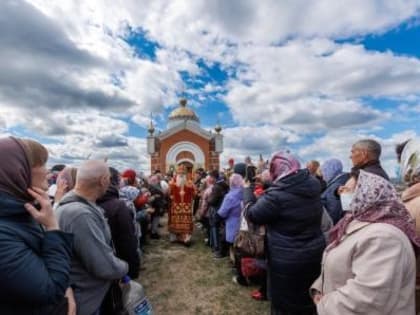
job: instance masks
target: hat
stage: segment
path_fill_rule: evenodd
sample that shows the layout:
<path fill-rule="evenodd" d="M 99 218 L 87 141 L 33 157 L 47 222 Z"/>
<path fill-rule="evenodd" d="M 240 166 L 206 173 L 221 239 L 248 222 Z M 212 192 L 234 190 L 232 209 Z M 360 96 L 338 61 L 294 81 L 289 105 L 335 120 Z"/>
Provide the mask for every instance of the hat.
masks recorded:
<path fill-rule="evenodd" d="M 234 173 L 241 175 L 244 179 L 246 175 L 246 164 L 244 163 L 238 163 L 234 165 L 233 172 Z"/>
<path fill-rule="evenodd" d="M 124 171 L 121 176 L 128 179 L 128 184 L 131 185 L 135 183 L 136 176 L 136 172 L 132 169 L 128 169 Z"/>

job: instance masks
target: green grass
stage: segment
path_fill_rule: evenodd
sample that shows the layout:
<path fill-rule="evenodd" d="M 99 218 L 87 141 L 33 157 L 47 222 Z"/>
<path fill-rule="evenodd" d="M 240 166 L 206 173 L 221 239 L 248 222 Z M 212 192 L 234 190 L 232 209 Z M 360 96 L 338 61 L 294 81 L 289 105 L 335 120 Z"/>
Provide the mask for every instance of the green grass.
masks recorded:
<path fill-rule="evenodd" d="M 269 314 L 269 303 L 257 301 L 250 298 L 250 292 L 257 287 L 242 287 L 232 282 L 231 268 L 228 259 L 214 260 L 208 247 L 204 245 L 202 230 L 194 231 L 194 243 L 188 248 L 178 244 L 169 244 L 166 227 L 161 229 L 162 239 L 158 240 L 151 240 L 147 247 L 144 262 L 146 269 L 142 271 L 139 278 L 153 306 L 155 315 L 193 315 L 197 314 L 204 315 L 232 315 L 239 314 L 260 315 Z"/>

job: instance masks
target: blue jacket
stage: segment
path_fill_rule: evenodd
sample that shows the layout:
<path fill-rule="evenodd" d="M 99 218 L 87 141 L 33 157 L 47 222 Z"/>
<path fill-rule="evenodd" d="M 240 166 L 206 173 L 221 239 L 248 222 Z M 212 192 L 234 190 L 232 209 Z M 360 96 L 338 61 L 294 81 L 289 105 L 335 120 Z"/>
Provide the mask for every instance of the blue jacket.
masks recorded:
<path fill-rule="evenodd" d="M 72 235 L 61 231 L 52 231 L 44 232 L 40 225 L 35 222 L 24 207 L 23 203 L 4 193 L 0 193 L 0 315 L 38 315 L 48 314 L 48 310 L 63 299 L 65 291 L 69 286 L 69 280 L 72 246 Z"/>
<path fill-rule="evenodd" d="M 348 173 L 342 173 L 330 181 L 321 196 L 321 201 L 323 205 L 329 214 L 332 220 L 334 225 L 342 218 L 343 212 L 340 199 L 336 192 L 338 188 L 346 183 L 350 176 Z"/>
<path fill-rule="evenodd" d="M 218 211 L 218 215 L 223 218 L 226 222 L 226 241 L 229 243 L 233 243 L 236 236 L 239 230 L 240 223 L 241 207 L 241 203 L 243 199 L 243 187 L 237 187 L 235 188 L 231 188 L 229 192 L 225 196 L 222 203 L 221 207 Z"/>
<path fill-rule="evenodd" d="M 301 170 L 273 183 L 257 201 L 253 196 L 251 189 L 246 189 L 244 193 L 244 204 L 251 202 L 256 202 L 248 207 L 247 216 L 252 223 L 267 226 L 267 248 L 271 300 L 276 308 L 280 308 L 287 312 L 305 313 L 313 311 L 313 304 L 309 296 L 308 291 L 311 284 L 319 275 L 322 255 L 325 245 L 325 239 L 321 231 L 322 205 L 320 199 L 321 187 L 319 181 L 306 170 Z"/>

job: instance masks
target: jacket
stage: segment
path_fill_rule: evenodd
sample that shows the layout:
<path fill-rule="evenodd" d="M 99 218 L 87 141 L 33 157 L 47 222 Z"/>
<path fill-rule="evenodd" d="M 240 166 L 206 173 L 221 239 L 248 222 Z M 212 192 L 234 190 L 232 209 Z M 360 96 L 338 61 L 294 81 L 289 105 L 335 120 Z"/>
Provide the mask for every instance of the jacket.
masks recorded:
<path fill-rule="evenodd" d="M 1 315 L 40 315 L 47 314 L 49 307 L 63 299 L 65 291 L 70 286 L 70 272 L 73 235 L 60 231 L 48 231 L 44 232 L 40 225 L 34 221 L 25 208 L 23 203 L 4 193 L 0 193 L 0 311 Z"/>
<path fill-rule="evenodd" d="M 299 313 L 310 312 L 314 306 L 308 294 L 304 293 L 319 274 L 321 258 L 325 245 L 325 240 L 321 228 L 321 220 L 323 211 L 320 199 L 320 184 L 318 180 L 309 174 L 308 170 L 300 170 L 273 183 L 257 201 L 250 188 L 244 190 L 244 204 L 256 202 L 249 206 L 246 215 L 251 222 L 260 225 L 266 225 L 267 231 L 268 263 L 271 300 L 275 307 L 286 311 Z"/>
<path fill-rule="evenodd" d="M 387 180 L 389 180 L 389 177 L 385 171 L 382 167 L 379 160 L 372 160 L 363 165 L 353 167 L 351 171 L 351 175 L 358 175 L 358 173 L 361 169 L 367 172 L 377 175 L 386 179 Z"/>
<path fill-rule="evenodd" d="M 349 224 L 340 244 L 323 255 L 322 274 L 314 283 L 311 289 L 312 293 L 318 291 L 324 295 L 317 306 L 318 315 L 351 315 L 358 314 L 381 315 L 415 315 L 415 279 L 416 269 L 414 252 L 411 243 L 405 234 L 397 228 L 391 225 L 383 223 L 368 223 L 355 220 Z"/>
<path fill-rule="evenodd" d="M 243 197 L 243 187 L 237 187 L 235 188 L 231 188 L 229 192 L 225 196 L 221 206 L 217 213 L 221 218 L 225 219 L 226 225 L 226 241 L 229 243 L 233 243 L 236 236 L 239 230 L 240 222 L 241 209 L 241 205 Z"/>
<path fill-rule="evenodd" d="M 128 274 L 132 279 L 136 279 L 139 275 L 140 262 L 138 248 L 138 241 L 136 233 L 134 214 L 134 210 L 129 208 L 125 202 L 119 199 L 119 194 L 116 187 L 110 186 L 105 195 L 96 203 L 104 210 L 104 214 L 108 222 L 111 232 L 113 242 L 117 257 L 127 262 L 129 266 Z"/>
<path fill-rule="evenodd" d="M 334 226 L 343 216 L 343 212 L 339 195 L 337 195 L 337 189 L 341 186 L 345 185 L 350 175 L 347 173 L 342 173 L 330 181 L 327 185 L 324 191 L 321 196 L 321 201 L 323 205 L 332 219 Z"/>
<path fill-rule="evenodd" d="M 416 229 L 416 234 L 420 236 L 420 183 L 417 183 L 406 189 L 402 194 L 402 200 L 404 203 L 409 212 L 415 221 Z"/>
<path fill-rule="evenodd" d="M 95 204 L 88 201 L 78 196 L 72 190 L 63 197 L 57 209 L 57 214 L 60 226 L 63 231 L 74 233 L 74 253 L 72 263 L 70 278 L 74 293 L 77 305 L 77 315 L 91 315 L 99 308 L 105 295 L 108 290 L 112 280 L 116 280 L 126 275 L 128 271 L 128 267 L 127 263 L 121 260 L 114 255 L 111 245 L 111 235 L 109 227 L 103 214 L 103 210 Z"/>

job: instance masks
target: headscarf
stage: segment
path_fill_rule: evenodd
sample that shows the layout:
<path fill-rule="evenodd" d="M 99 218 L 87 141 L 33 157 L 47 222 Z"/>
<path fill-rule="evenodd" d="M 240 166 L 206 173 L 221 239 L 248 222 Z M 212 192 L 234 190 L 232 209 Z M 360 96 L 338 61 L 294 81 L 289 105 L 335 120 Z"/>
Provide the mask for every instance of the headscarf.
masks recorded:
<path fill-rule="evenodd" d="M 410 240 L 416 247 L 420 247 L 420 239 L 416 236 L 414 220 L 413 219 L 404 205 L 399 199 L 396 191 L 390 182 L 380 176 L 361 170 L 360 171 L 353 198 L 350 204 L 350 211 L 338 222 L 330 232 L 330 244 L 326 250 L 329 250 L 335 247 L 340 243 L 341 239 L 345 233 L 347 227 L 354 219 L 362 222 L 379 223 L 385 223 L 393 225 L 405 233 Z"/>
<path fill-rule="evenodd" d="M 271 159 L 270 164 L 270 169 L 269 167 L 271 177 L 273 182 L 278 180 L 286 176 L 296 172 L 300 169 L 300 164 L 296 157 L 295 157 L 289 153 L 280 151 L 275 153 L 274 153 Z"/>
<path fill-rule="evenodd" d="M 324 162 L 321 167 L 321 172 L 324 180 L 328 183 L 339 175 L 343 170 L 343 166 L 341 161 L 335 158 L 333 158 Z"/>
<path fill-rule="evenodd" d="M 27 190 L 30 186 L 32 180 L 30 162 L 27 156 L 23 142 L 19 139 L 11 137 L 0 139 L 0 191 L 8 194 L 20 200 L 25 202 L 34 200 L 28 193 Z"/>
<path fill-rule="evenodd" d="M 243 177 L 241 175 L 237 174 L 232 174 L 229 180 L 230 188 L 235 188 L 242 187 L 244 183 Z"/>
<path fill-rule="evenodd" d="M 124 178 L 127 178 L 129 186 L 130 185 L 134 185 L 134 184 L 136 180 L 136 172 L 132 169 L 128 169 L 124 171 L 121 176 Z"/>

